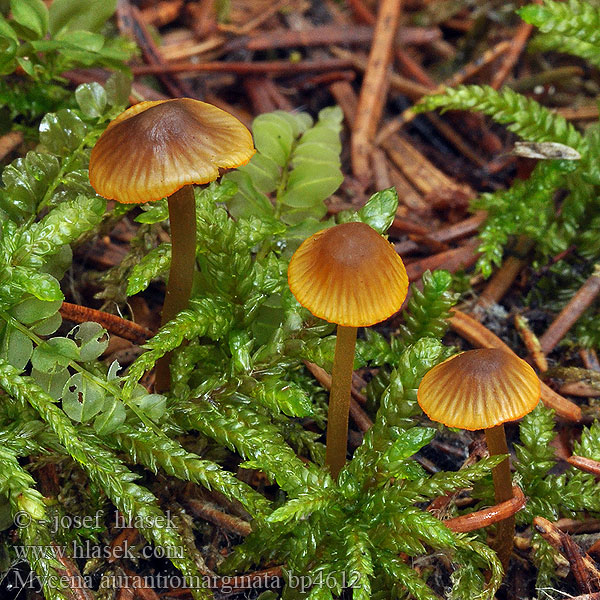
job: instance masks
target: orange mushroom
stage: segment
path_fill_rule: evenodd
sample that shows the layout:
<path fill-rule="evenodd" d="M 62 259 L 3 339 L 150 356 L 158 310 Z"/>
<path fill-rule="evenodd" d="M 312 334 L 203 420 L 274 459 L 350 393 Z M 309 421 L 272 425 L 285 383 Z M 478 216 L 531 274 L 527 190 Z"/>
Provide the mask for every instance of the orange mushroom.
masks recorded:
<path fill-rule="evenodd" d="M 233 168 L 247 163 L 255 151 L 251 135 L 247 128 L 232 115 L 210 104 L 187 98 L 142 102 L 128 109 L 112 121 L 98 140 L 90 155 L 89 176 L 91 184 L 99 195 L 123 203 L 142 203 L 168 197 L 172 244 L 171 266 L 161 321 L 161 325 L 172 319 L 176 314 L 187 307 L 191 291 L 195 265 L 196 235 L 195 201 L 192 185 L 211 182 L 219 177 L 219 169 Z M 156 387 L 162 392 L 169 387 L 169 361 L 166 357 L 157 364 Z"/>
<path fill-rule="evenodd" d="M 511 352 L 495 348 L 485 348 L 460 353 L 437 365 L 425 374 L 418 389 L 418 403 L 430 419 L 454 427 L 470 430 L 484 429 L 490 455 L 509 454 L 503 423 L 515 420 L 531 412 L 538 403 L 541 392 L 541 383 L 531 366 Z M 508 457 L 492 470 L 496 502 L 499 503 L 513 498 L 512 484 Z M 506 570 L 512 549 L 515 524 L 514 515 L 499 524 L 495 547 Z"/>
<path fill-rule="evenodd" d="M 408 290 L 408 278 L 403 262 L 390 243 L 367 224 L 355 222 L 338 225 L 318 232 L 304 241 L 292 257 L 288 270 L 289 287 L 299 303 L 318 317 L 338 325 L 328 414 L 326 461 L 335 479 L 346 461 L 349 404 L 357 327 L 372 325 L 389 317 L 401 307 Z"/>

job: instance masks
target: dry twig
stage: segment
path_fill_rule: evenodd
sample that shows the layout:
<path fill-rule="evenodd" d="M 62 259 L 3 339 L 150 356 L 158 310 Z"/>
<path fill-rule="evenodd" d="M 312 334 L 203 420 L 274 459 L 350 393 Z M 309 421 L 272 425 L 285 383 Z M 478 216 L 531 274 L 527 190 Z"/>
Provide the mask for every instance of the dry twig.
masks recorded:
<path fill-rule="evenodd" d="M 96 322 L 106 329 L 109 333 L 130 341 L 136 344 L 142 344 L 146 342 L 148 338 L 152 337 L 153 333 L 147 328 L 112 314 L 67 302 L 64 302 L 59 310 L 63 318 L 76 323 L 81 323 L 89 321 Z"/>
<path fill-rule="evenodd" d="M 526 505 L 526 499 L 522 491 L 519 486 L 513 486 L 513 498 L 488 508 L 450 519 L 444 521 L 444 525 L 453 531 L 459 533 L 467 532 L 486 527 L 493 524 L 504 520 L 514 515 Z"/>
<path fill-rule="evenodd" d="M 532 521 L 535 528 L 545 540 L 549 543 L 562 555 L 567 559 L 578 586 L 581 592 L 589 594 L 600 591 L 600 572 L 596 566 L 592 558 L 575 543 L 568 534 L 564 533 L 548 520 L 541 517 L 537 517 Z"/>
<path fill-rule="evenodd" d="M 389 83 L 387 74 L 392 54 L 392 48 L 401 8 L 401 0 L 381 0 L 371 50 L 361 89 L 351 143 L 351 156 L 353 173 L 359 180 L 367 180 L 370 169 L 370 160 L 371 146 L 387 95 L 387 91 Z"/>
<path fill-rule="evenodd" d="M 540 338 L 541 350 L 546 354 L 550 353 L 574 324 L 581 315 L 591 304 L 600 292 L 600 265 L 596 265 L 593 273 L 563 309 L 545 332 Z"/>

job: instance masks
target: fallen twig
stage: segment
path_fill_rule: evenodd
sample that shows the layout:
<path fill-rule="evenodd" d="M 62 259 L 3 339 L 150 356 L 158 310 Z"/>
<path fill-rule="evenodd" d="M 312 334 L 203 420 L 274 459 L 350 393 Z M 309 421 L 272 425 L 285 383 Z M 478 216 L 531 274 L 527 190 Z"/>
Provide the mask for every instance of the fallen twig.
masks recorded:
<path fill-rule="evenodd" d="M 600 461 L 593 460 L 588 458 L 575 455 L 571 455 L 567 460 L 571 465 L 579 469 L 595 475 L 600 476 Z"/>
<path fill-rule="evenodd" d="M 238 517 L 226 513 L 205 502 L 195 499 L 187 499 L 186 503 L 194 515 L 202 518 L 230 532 L 246 537 L 252 532 L 252 527 L 248 522 Z"/>
<path fill-rule="evenodd" d="M 22 143 L 24 139 L 24 134 L 20 131 L 12 131 L 5 134 L 0 137 L 0 160 L 2 160 L 8 155 L 12 152 Z"/>
<path fill-rule="evenodd" d="M 514 320 L 515 326 L 532 359 L 540 371 L 543 372 L 548 370 L 548 364 L 546 358 L 541 349 L 539 340 L 530 328 L 527 319 L 521 315 L 515 314 Z"/>
<path fill-rule="evenodd" d="M 76 323 L 81 323 L 89 321 L 96 322 L 106 329 L 109 333 L 128 340 L 137 344 L 142 344 L 146 342 L 148 338 L 152 337 L 153 332 L 147 328 L 109 313 L 67 302 L 64 301 L 59 311 L 63 318 Z"/>
<path fill-rule="evenodd" d="M 371 146 L 387 95 L 389 82 L 387 74 L 392 55 L 392 50 L 401 9 L 401 0 L 382 0 L 380 4 L 370 53 L 359 97 L 356 115 L 351 142 L 351 153 L 352 171 L 357 179 L 365 181 L 369 179 L 371 156 Z"/>
<path fill-rule="evenodd" d="M 550 325 L 546 331 L 540 338 L 541 349 L 546 354 L 550 353 L 578 319 L 581 315 L 591 304 L 600 292 L 600 265 L 596 265 L 592 274 Z"/>
<path fill-rule="evenodd" d="M 478 255 L 476 250 L 479 243 L 477 240 L 470 240 L 463 245 L 457 248 L 452 249 L 406 264 L 406 269 L 410 282 L 420 279 L 425 271 L 441 268 L 454 272 L 461 268 L 467 268 L 476 262 Z"/>
<path fill-rule="evenodd" d="M 453 531 L 459 533 L 467 532 L 486 527 L 512 516 L 526 505 L 527 500 L 519 486 L 513 486 L 513 491 L 514 497 L 491 507 L 471 513 L 443 521 L 444 525 Z"/>
<path fill-rule="evenodd" d="M 522 269 L 526 266 L 527 262 L 522 256 L 526 255 L 529 250 L 533 245 L 531 241 L 522 236 L 518 241 L 514 249 L 515 255 L 508 256 L 503 262 L 502 266 L 494 274 L 481 294 L 474 308 L 475 313 L 485 310 L 494 304 L 500 301 L 507 292 Z"/>
<path fill-rule="evenodd" d="M 132 66 L 131 69 L 134 75 L 142 75 L 168 73 L 181 73 L 214 72 L 233 73 L 242 75 L 267 73 L 285 75 L 290 75 L 307 72 L 347 69 L 352 66 L 352 62 L 344 59 L 325 59 L 321 60 L 308 60 L 296 63 L 284 60 L 276 61 L 242 62 L 212 61 L 213 62 L 195 63 L 190 62 L 182 63 L 168 63 L 170 64 Z"/>
<path fill-rule="evenodd" d="M 503 41 L 498 44 L 470 63 L 458 71 L 441 85 L 433 89 L 427 87 L 425 92 L 417 97 L 412 97 L 413 100 L 417 100 L 423 95 L 435 93 L 442 93 L 446 88 L 455 86 L 461 83 L 475 74 L 485 66 L 496 59 L 510 48 L 511 43 L 507 41 Z M 402 112 L 399 116 L 388 122 L 380 131 L 375 139 L 375 143 L 380 145 L 393 134 L 400 130 L 403 126 L 414 119 L 416 115 L 410 107 Z"/>
<path fill-rule="evenodd" d="M 496 90 L 500 88 L 512 70 L 525 46 L 530 35 L 533 30 L 533 26 L 527 23 L 522 23 L 518 28 L 516 33 L 499 67 L 495 73 L 490 84 Z"/>
<path fill-rule="evenodd" d="M 535 517 L 533 521 L 533 525 L 540 535 L 568 560 L 574 577 L 581 592 L 589 594 L 600 591 L 600 572 L 597 568 L 592 558 L 577 545 L 568 534 L 564 533 L 552 523 L 546 519 L 541 517 Z"/>

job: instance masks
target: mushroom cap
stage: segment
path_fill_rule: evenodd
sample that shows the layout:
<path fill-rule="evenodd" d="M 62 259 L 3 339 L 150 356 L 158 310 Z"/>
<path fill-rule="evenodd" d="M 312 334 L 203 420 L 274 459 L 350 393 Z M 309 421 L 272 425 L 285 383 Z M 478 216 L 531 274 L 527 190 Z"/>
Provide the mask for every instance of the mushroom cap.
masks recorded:
<path fill-rule="evenodd" d="M 219 168 L 233 168 L 247 163 L 255 151 L 251 134 L 243 124 L 230 114 L 210 104 L 187 98 L 179 98 L 169 100 L 141 102 L 126 110 L 110 123 L 91 151 L 89 170 L 90 183 L 99 195 L 125 203 L 139 203 L 161 199 L 188 184 L 210 182 L 219 177 Z"/>
<path fill-rule="evenodd" d="M 368 326 L 388 318 L 400 308 L 408 292 L 408 278 L 403 262 L 390 243 L 367 224 L 360 222 L 352 222 L 338 225 L 318 232 L 304 241 L 291 258 L 288 270 L 288 284 L 298 302 L 318 317 L 343 326 Z"/>
<path fill-rule="evenodd" d="M 418 403 L 430 419 L 454 427 L 470 430 L 486 429 L 520 418 L 533 410 L 539 401 L 541 390 L 540 380 L 530 365 L 511 352 L 495 348 L 487 348 L 467 351 L 451 357 L 433 368 L 424 375 L 418 390 Z"/>

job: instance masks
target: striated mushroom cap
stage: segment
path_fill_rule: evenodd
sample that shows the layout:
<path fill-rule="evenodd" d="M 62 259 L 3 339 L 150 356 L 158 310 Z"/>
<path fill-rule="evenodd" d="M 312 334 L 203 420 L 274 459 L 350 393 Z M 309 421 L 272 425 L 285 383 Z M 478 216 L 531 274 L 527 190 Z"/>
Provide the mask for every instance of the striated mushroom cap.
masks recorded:
<path fill-rule="evenodd" d="M 494 348 L 486 348 L 467 351 L 456 355 L 439 364 L 426 373 L 418 389 L 418 403 L 430 419 L 454 427 L 470 430 L 486 429 L 520 418 L 533 410 L 539 401 L 541 390 L 540 380 L 530 365 L 511 352 Z"/>
<path fill-rule="evenodd" d="M 338 225 L 318 232 L 304 241 L 292 257 L 288 270 L 288 284 L 298 302 L 318 317 L 343 326 L 368 326 L 390 317 L 401 307 L 408 290 L 408 278 L 403 262 L 390 243 L 367 224 L 359 222 Z"/>
<path fill-rule="evenodd" d="M 142 102 L 131 107 L 112 121 L 98 140 L 91 153 L 89 169 L 90 183 L 99 195 L 125 203 L 139 203 L 156 200 L 169 196 L 186 184 L 213 182 L 219 175 L 219 169 L 233 168 L 247 163 L 255 151 L 251 134 L 243 124 L 230 114 L 210 104 L 187 98 Z"/>

